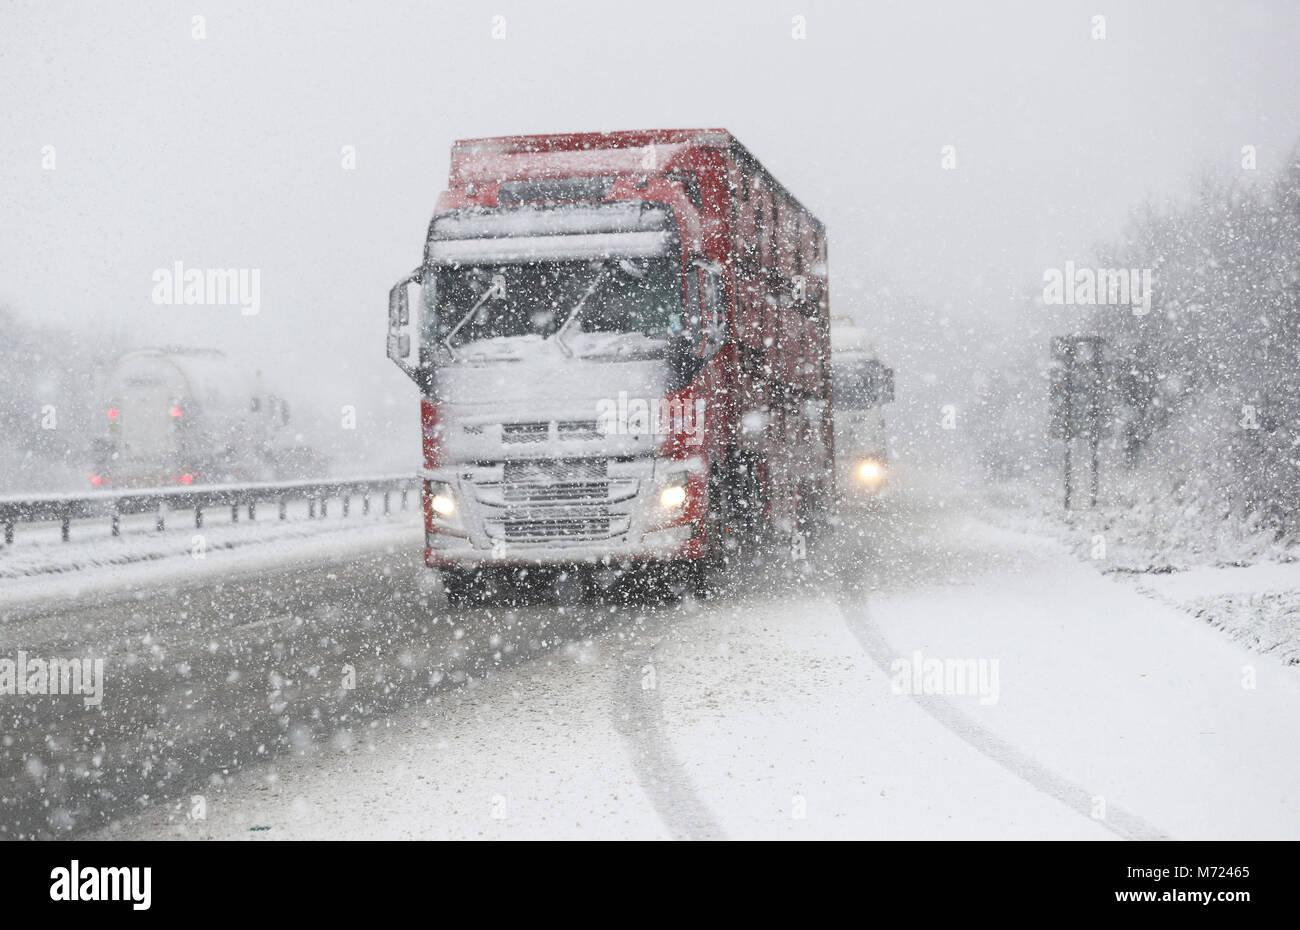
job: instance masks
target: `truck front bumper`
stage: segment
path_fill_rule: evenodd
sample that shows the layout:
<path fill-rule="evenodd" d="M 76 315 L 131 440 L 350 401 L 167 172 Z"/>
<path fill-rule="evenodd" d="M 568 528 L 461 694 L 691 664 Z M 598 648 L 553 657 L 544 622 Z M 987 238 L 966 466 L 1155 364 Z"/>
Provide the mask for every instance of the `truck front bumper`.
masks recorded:
<path fill-rule="evenodd" d="M 687 524 L 646 534 L 634 544 L 627 541 L 557 545 L 535 544 L 516 544 L 501 548 L 476 548 L 469 539 L 426 531 L 425 564 L 434 568 L 469 568 L 487 565 L 507 567 L 554 565 L 602 565 L 615 566 L 640 562 L 690 560 L 699 558 L 703 553 L 702 541 L 694 538 L 694 526 Z"/>
<path fill-rule="evenodd" d="M 687 463 L 647 458 L 627 460 L 574 460 L 538 463 L 538 467 L 559 469 L 556 480 L 512 476 L 509 465 L 498 463 L 466 463 L 425 473 L 426 522 L 425 563 L 432 567 L 606 565 L 650 561 L 679 561 L 699 558 L 704 550 L 698 524 L 704 510 L 705 483 L 698 460 Z M 658 502 L 663 487 L 686 481 L 690 491 L 681 511 L 664 511 Z M 440 495 L 454 495 L 454 515 L 442 516 L 429 509 L 430 486 Z"/>

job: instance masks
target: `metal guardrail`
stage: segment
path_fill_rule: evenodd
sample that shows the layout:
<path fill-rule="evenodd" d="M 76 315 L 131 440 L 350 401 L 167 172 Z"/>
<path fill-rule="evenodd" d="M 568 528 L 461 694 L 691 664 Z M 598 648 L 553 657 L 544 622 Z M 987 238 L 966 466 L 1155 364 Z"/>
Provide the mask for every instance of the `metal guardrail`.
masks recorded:
<path fill-rule="evenodd" d="M 291 500 L 308 500 L 308 519 L 327 516 L 329 500 L 340 499 L 343 517 L 349 516 L 351 497 L 361 497 L 363 513 L 369 514 L 373 497 L 381 498 L 384 513 L 390 513 L 393 493 L 400 495 L 400 509 L 407 510 L 409 493 L 419 488 L 419 478 L 412 475 L 337 480 L 256 483 L 98 491 L 75 495 L 0 496 L 0 524 L 4 529 L 4 543 L 13 544 L 16 523 L 60 520 L 63 542 L 70 541 L 71 520 L 101 517 L 110 518 L 113 536 L 120 536 L 120 518 L 124 515 L 157 512 L 156 530 L 165 530 L 168 512 L 194 510 L 194 527 L 202 528 L 205 509 L 229 506 L 232 522 L 238 521 L 242 509 L 250 520 L 256 519 L 257 504 L 269 501 L 278 503 L 278 520 L 287 520 L 287 503 Z"/>

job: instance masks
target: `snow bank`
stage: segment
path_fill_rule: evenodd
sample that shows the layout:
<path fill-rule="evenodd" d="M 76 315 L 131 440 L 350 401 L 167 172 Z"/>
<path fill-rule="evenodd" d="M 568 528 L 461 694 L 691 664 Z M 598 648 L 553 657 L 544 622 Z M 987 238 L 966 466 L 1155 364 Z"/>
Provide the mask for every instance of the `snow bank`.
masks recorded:
<path fill-rule="evenodd" d="M 237 525 L 209 510 L 202 529 L 194 529 L 192 512 L 174 512 L 164 533 L 155 531 L 153 515 L 122 518 L 122 536 L 112 537 L 107 520 L 74 522 L 70 542 L 61 543 L 59 524 L 21 524 L 14 545 L 0 545 L 0 611 L 32 604 L 92 597 L 119 590 L 185 582 L 240 571 L 332 558 L 390 543 L 415 553 L 421 545 L 419 507 L 384 515 L 379 507 L 366 516 L 355 503 L 347 519 L 335 502 L 324 519 L 306 520 L 306 501 L 289 505 L 287 522 L 277 520 L 275 507 L 263 511 L 259 519 L 250 523 L 244 510 Z"/>
<path fill-rule="evenodd" d="M 1161 476 L 1137 471 L 1128 475 L 1103 475 L 1101 500 L 1097 509 L 1062 510 L 1060 475 L 1008 484 L 989 490 L 990 514 L 995 522 L 1009 528 L 1048 535 L 1064 542 L 1081 560 L 1152 597 L 1182 609 L 1256 651 L 1277 656 L 1289 664 L 1300 664 L 1300 567 L 1295 540 L 1261 528 L 1255 518 L 1241 518 L 1231 513 L 1227 502 L 1209 508 L 1205 502 L 1220 495 L 1211 470 L 1198 475 L 1194 460 L 1187 456 Z"/>

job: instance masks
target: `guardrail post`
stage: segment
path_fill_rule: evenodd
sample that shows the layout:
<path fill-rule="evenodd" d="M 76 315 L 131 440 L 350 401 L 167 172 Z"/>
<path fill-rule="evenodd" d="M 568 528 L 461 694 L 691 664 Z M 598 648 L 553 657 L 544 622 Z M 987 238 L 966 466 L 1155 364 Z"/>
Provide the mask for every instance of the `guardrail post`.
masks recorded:
<path fill-rule="evenodd" d="M 65 514 L 62 518 L 61 523 L 61 537 L 63 542 L 68 542 L 70 538 L 70 516 Z"/>
<path fill-rule="evenodd" d="M 371 501 L 369 490 L 368 490 L 363 494 L 362 505 L 362 511 L 363 515 L 367 515 L 370 513 Z"/>
<path fill-rule="evenodd" d="M 285 499 L 281 497 L 278 503 L 278 516 L 279 520 L 283 521 L 287 519 L 287 504 Z"/>
<path fill-rule="evenodd" d="M 315 519 L 317 506 L 316 499 L 313 497 L 308 497 L 308 519 Z"/>
<path fill-rule="evenodd" d="M 325 495 L 320 498 L 320 512 L 322 519 L 326 518 L 328 513 L 328 499 Z"/>
<path fill-rule="evenodd" d="M 349 516 L 350 508 L 350 496 L 345 493 L 342 497 L 342 516 L 345 518 Z"/>
<path fill-rule="evenodd" d="M 247 507 L 248 519 L 251 521 L 255 520 L 256 510 L 256 502 L 253 500 L 249 500 Z"/>
<path fill-rule="evenodd" d="M 14 522 L 5 522 L 4 539 L 6 544 L 12 544 L 14 537 Z"/>
<path fill-rule="evenodd" d="M 231 523 L 237 523 L 239 519 L 239 505 L 237 503 L 231 505 Z"/>
<path fill-rule="evenodd" d="M 166 510 L 165 503 L 160 501 L 157 508 L 156 525 L 156 530 L 161 533 L 165 528 L 165 520 Z"/>
<path fill-rule="evenodd" d="M 111 535 L 114 537 L 120 537 L 121 532 L 120 525 L 120 513 L 115 509 L 111 516 Z"/>
<path fill-rule="evenodd" d="M 201 506 L 196 505 L 195 510 L 195 529 L 201 529 L 203 524 L 203 512 Z"/>
<path fill-rule="evenodd" d="M 401 492 L 401 509 L 406 511 L 408 504 L 408 490 L 404 487 Z"/>
<path fill-rule="evenodd" d="M 390 491 L 386 490 L 383 493 L 383 513 L 387 516 L 390 512 Z"/>

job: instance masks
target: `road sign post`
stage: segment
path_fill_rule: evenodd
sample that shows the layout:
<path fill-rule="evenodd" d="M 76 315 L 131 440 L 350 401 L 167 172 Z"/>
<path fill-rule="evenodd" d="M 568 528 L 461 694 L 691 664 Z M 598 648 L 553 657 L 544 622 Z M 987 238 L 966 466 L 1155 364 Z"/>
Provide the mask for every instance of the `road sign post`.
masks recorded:
<path fill-rule="evenodd" d="M 1103 354 L 1104 342 L 1100 336 L 1075 335 L 1063 337 L 1055 337 L 1052 341 L 1053 366 L 1050 390 L 1051 412 L 1051 435 L 1064 440 L 1064 508 L 1071 509 L 1074 486 L 1072 450 L 1076 439 L 1086 439 L 1089 445 L 1089 490 L 1090 506 L 1096 507 L 1099 490 L 1099 443 L 1107 421 Z"/>

